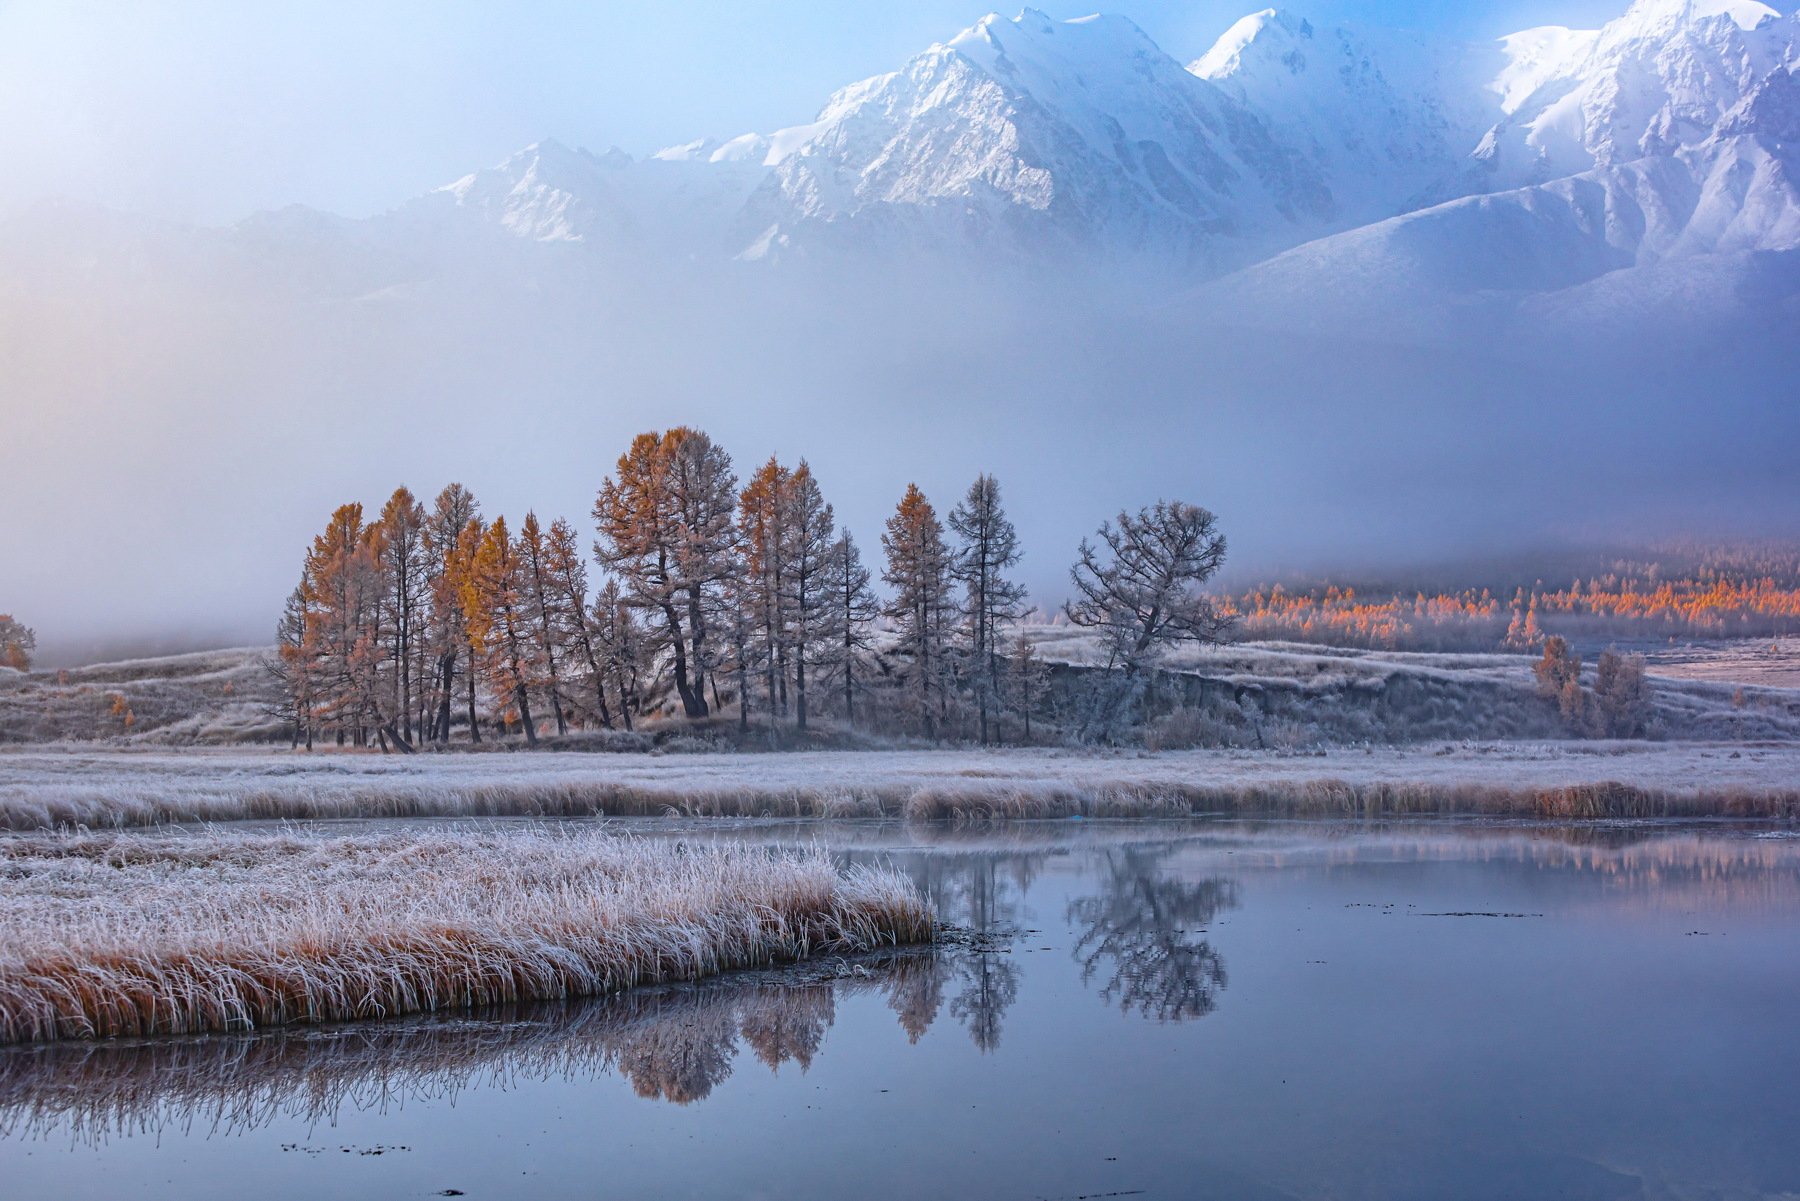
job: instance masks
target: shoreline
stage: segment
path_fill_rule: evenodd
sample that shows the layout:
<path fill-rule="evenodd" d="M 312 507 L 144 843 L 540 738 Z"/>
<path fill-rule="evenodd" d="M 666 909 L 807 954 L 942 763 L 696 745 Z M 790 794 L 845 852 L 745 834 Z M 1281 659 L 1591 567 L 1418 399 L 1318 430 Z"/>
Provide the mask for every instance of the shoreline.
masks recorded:
<path fill-rule="evenodd" d="M 395 757 L 339 752 L 41 750 L 0 752 L 0 830 L 135 828 L 177 823 L 364 818 L 414 818 L 651 816 L 991 820 L 1076 817 L 1137 818 L 1219 814 L 1365 817 L 1455 814 L 1573 819 L 1719 817 L 1800 820 L 1800 743 L 1465 743 L 1298 752 L 1205 751 L 1112 753 L 1059 750 L 919 750 L 622 756 L 571 752 Z"/>

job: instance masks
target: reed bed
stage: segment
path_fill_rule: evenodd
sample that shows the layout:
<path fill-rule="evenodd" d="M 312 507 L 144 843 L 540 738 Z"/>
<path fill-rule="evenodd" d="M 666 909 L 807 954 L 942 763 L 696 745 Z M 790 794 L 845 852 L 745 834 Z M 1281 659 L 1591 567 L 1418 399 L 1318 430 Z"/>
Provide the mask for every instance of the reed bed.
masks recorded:
<path fill-rule="evenodd" d="M 279 833 L 29 835 L 0 839 L 0 1043 L 249 1030 L 603 994 L 644 984 L 698 979 L 724 971 L 930 940 L 934 917 L 912 885 L 893 871 L 863 867 L 839 873 L 823 852 L 636 840 L 591 830 L 503 832 L 444 831 L 337 838 Z"/>

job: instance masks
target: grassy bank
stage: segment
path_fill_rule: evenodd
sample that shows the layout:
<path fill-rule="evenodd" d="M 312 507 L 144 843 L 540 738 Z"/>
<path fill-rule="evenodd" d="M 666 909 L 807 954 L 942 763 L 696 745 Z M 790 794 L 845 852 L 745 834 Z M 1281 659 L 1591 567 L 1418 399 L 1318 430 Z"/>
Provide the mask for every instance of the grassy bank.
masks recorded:
<path fill-rule="evenodd" d="M 228 833 L 168 838 L 144 834 L 16 836 L 0 839 L 0 1042 L 245 1030 L 602 994 L 642 984 L 698 979 L 723 971 L 929 939 L 933 918 L 914 889 L 898 875 L 873 870 L 839 874 L 822 854 L 643 842 L 589 831 L 560 834 L 417 833 L 344 838 Z"/>
<path fill-rule="evenodd" d="M 1330 816 L 1477 814 L 1563 818 L 1734 816 L 1800 818 L 1800 745 L 1503 743 L 1415 749 L 1373 748 L 1300 755 L 1197 751 L 1144 755 L 1098 755 L 1051 751 L 925 751 L 633 757 L 576 754 L 386 757 L 376 755 L 219 752 L 104 753 L 0 752 L 0 828 L 18 831 L 281 819 L 653 816 L 958 819 L 1181 816 L 1220 812 Z"/>

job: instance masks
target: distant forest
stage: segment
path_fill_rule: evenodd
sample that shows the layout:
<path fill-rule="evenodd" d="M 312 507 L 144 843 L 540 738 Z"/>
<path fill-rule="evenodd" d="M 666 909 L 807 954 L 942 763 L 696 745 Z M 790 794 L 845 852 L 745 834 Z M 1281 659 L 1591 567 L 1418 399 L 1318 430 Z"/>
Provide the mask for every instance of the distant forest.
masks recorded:
<path fill-rule="evenodd" d="M 1357 586 L 1330 582 L 1254 588 L 1222 604 L 1242 638 L 1409 651 L 1537 651 L 1554 634 L 1591 647 L 1609 643 L 1780 637 L 1800 633 L 1800 548 L 1772 545 L 1709 547 L 1678 545 L 1660 549 L 1650 557 L 1574 561 L 1556 584 L 1518 569 L 1488 568 L 1486 585 L 1450 583 L 1427 589 L 1388 582 Z"/>

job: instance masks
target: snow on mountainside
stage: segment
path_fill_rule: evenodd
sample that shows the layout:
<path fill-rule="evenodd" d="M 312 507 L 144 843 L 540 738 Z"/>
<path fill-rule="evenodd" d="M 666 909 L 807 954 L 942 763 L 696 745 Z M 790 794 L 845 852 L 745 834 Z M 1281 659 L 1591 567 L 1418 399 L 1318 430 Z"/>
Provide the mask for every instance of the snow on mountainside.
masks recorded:
<path fill-rule="evenodd" d="M 1502 114 L 1487 82 L 1507 65 L 1499 49 L 1389 31 L 1319 27 L 1300 17 L 1270 9 L 1241 19 L 1189 70 L 1219 87 L 1261 119 L 1278 136 L 1319 167 L 1343 214 L 1357 222 L 1377 220 L 1461 193 L 1470 149 Z"/>
<path fill-rule="evenodd" d="M 934 46 L 894 73 L 864 81 L 837 93 L 751 202 L 760 248 L 794 244 L 847 225 L 858 239 L 926 238 L 1041 255 L 1047 250 L 1170 257 L 1179 268 L 1245 261 L 1329 227 L 1336 209 L 1315 162 L 1286 144 L 1217 88 L 1183 69 L 1128 20 L 1102 16 L 1059 23 L 1029 9 L 1013 21 L 991 16 L 947 43 Z"/>
<path fill-rule="evenodd" d="M 1587 39 L 1574 35 L 1540 41 L 1524 35 L 1516 48 L 1535 68 L 1501 77 L 1512 102 L 1509 113 L 1484 136 L 1474 154 L 1498 189 L 1548 181 L 1652 155 L 1664 155 L 1705 140 L 1724 115 L 1736 107 L 1771 71 L 1792 60 L 1797 43 L 1795 23 L 1753 0 L 1637 0 L 1624 15 Z"/>
<path fill-rule="evenodd" d="M 817 262 L 894 256 L 979 270 L 998 261 L 1088 262 L 1122 278 L 1189 284 L 1246 268 L 1258 291 L 1296 295 L 1356 278 L 1401 288 L 1533 291 L 1570 287 L 1611 271 L 1682 256 L 1780 251 L 1793 245 L 1793 139 L 1782 134 L 1789 69 L 1800 59 L 1800 17 L 1782 17 L 1755 0 L 1637 0 L 1619 19 L 1593 32 L 1548 26 L 1477 46 L 1393 31 L 1323 26 L 1272 8 L 1243 18 L 1187 68 L 1119 16 L 1056 21 L 1029 9 L 1012 20 L 993 15 L 892 71 L 840 89 L 810 122 L 771 133 L 686 143 L 637 160 L 616 149 L 596 154 L 545 141 L 365 223 L 287 209 L 182 242 L 143 223 L 131 262 L 240 257 L 239 275 L 348 297 L 386 291 L 478 261 L 517 261 L 527 274 L 558 254 L 620 267 L 796 258 Z M 60 260 L 18 247 L 48 241 L 39 225 L 22 223 L 0 239 L 0 256 L 56 275 Z M 68 257 L 92 259 L 90 243 L 72 223 Z"/>
<path fill-rule="evenodd" d="M 1327 27 L 1272 9 L 1243 18 L 1185 70 L 1129 21 L 1111 16 L 1057 22 L 1029 9 L 1012 20 L 993 15 L 900 68 L 839 90 L 812 122 L 773 133 L 676 146 L 641 161 L 541 144 L 415 204 L 420 213 L 445 206 L 519 238 L 661 257 L 763 259 L 947 251 L 974 262 L 998 257 L 1153 262 L 1169 273 L 1207 277 L 1300 247 L 1262 274 L 1290 277 L 1350 252 L 1360 273 L 1387 274 L 1412 286 L 1529 290 L 1564 287 L 1656 257 L 1785 247 L 1786 151 L 1758 138 L 1757 89 L 1800 55 L 1800 24 L 1752 0 L 1637 0 L 1619 19 L 1594 32 L 1548 26 L 1477 46 L 1390 31 Z"/>
<path fill-rule="evenodd" d="M 1636 278 L 1645 303 L 1678 307 L 1684 274 L 1692 275 L 1695 307 L 1732 303 L 1752 277 L 1763 295 L 1784 298 L 1800 290 L 1800 279 L 1779 283 L 1800 245 L 1800 84 L 1785 64 L 1795 61 L 1800 24 L 1748 4 L 1688 6 L 1668 0 L 1640 0 L 1624 18 L 1598 33 L 1585 53 L 1569 38 L 1555 51 L 1577 50 L 1515 113 L 1543 151 L 1534 172 L 1552 161 L 1589 165 L 1545 182 L 1446 202 L 1296 248 L 1217 284 L 1211 294 L 1278 309 L 1330 282 L 1334 302 L 1346 313 L 1361 313 L 1371 299 L 1430 306 L 1433 297 L 1583 291 L 1548 312 L 1601 304 L 1612 315 L 1628 310 Z M 1572 113 L 1579 115 L 1579 139 L 1557 143 Z M 1603 290 L 1589 285 L 1616 273 L 1620 276 Z M 1673 264 L 1697 262 L 1689 274 Z"/>

